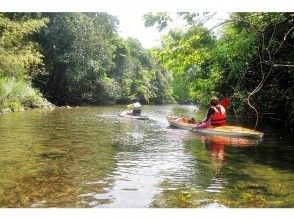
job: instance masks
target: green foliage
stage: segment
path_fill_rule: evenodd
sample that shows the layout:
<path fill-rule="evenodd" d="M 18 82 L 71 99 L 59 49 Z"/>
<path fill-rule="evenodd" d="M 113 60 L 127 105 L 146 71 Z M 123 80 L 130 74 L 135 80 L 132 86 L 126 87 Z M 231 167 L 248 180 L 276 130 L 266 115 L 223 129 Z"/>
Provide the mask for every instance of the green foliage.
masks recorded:
<path fill-rule="evenodd" d="M 252 113 L 247 102 L 250 94 L 252 104 L 258 108 L 261 113 L 265 112 L 276 113 L 277 117 L 286 120 L 293 125 L 293 92 L 292 85 L 294 81 L 293 76 L 293 38 L 294 34 L 293 26 L 294 18 L 293 13 L 232 13 L 229 19 L 223 22 L 222 33 L 217 40 L 210 31 L 202 25 L 215 14 L 207 13 L 201 17 L 199 13 L 180 12 L 179 15 L 186 20 L 186 30 L 173 30 L 163 37 L 161 47 L 154 50 L 154 56 L 173 74 L 173 95 L 178 102 L 195 102 L 204 105 L 211 95 L 230 97 L 231 101 L 230 109 L 239 114 Z M 160 25 L 160 21 L 164 21 L 163 16 L 149 14 L 144 17 L 149 25 Z"/>
<path fill-rule="evenodd" d="M 290 42 L 294 39 L 290 36 L 293 31 L 293 14 L 289 13 L 233 13 L 231 16 L 231 22 L 226 25 L 223 30 L 223 37 L 218 41 L 219 49 L 216 53 L 216 60 L 221 67 L 223 80 L 219 87 L 215 88 L 220 92 L 229 95 L 233 101 L 232 106 L 238 114 L 243 114 L 249 111 L 249 115 L 253 111 L 248 109 L 247 98 L 250 92 L 252 92 L 264 78 L 267 80 L 263 82 L 260 92 L 253 96 L 252 102 L 261 113 L 276 113 L 276 117 L 284 119 L 291 123 L 291 111 L 293 103 L 293 90 L 290 85 L 293 84 L 293 47 Z"/>
<path fill-rule="evenodd" d="M 41 45 L 43 50 L 45 67 L 48 75 L 35 77 L 34 82 L 41 90 L 50 101 L 59 105 L 72 104 L 99 104 L 103 103 L 128 102 L 135 97 L 139 98 L 144 102 L 154 101 L 162 103 L 172 100 L 171 95 L 168 91 L 172 87 L 164 77 L 157 78 L 155 73 L 159 73 L 170 78 L 168 73 L 158 65 L 150 52 L 142 47 L 141 43 L 136 39 L 131 38 L 124 40 L 117 35 L 117 30 L 118 20 L 114 17 L 105 13 L 46 13 L 42 15 L 50 18 L 50 22 L 47 27 L 42 30 L 41 34 L 36 35 L 36 39 Z M 167 96 L 157 93 L 162 91 Z M 157 85 L 162 87 L 159 89 L 155 86 Z"/>
<path fill-rule="evenodd" d="M 112 83 L 112 91 L 115 87 L 113 83 L 106 79 L 107 74 L 114 64 L 113 62 L 115 47 L 112 42 L 116 32 L 116 24 L 118 21 L 113 17 L 104 13 L 57 13 L 53 14 L 44 14 L 50 18 L 50 22 L 48 25 L 37 38 L 38 42 L 42 45 L 45 57 L 45 65 L 49 75 L 43 84 L 46 85 L 42 88 L 47 97 L 51 97 L 51 101 L 60 104 L 64 104 L 69 103 L 76 104 L 89 102 L 94 103 L 98 102 L 96 93 L 99 92 L 102 97 L 107 97 L 107 91 Z"/>
<path fill-rule="evenodd" d="M 157 63 L 155 59 L 149 51 L 143 48 L 140 42 L 137 39 L 129 38 L 125 41 L 117 38 L 116 43 L 117 47 L 115 59 L 115 65 L 112 69 L 109 75 L 115 79 L 120 86 L 120 95 L 118 98 L 117 102 L 129 102 L 136 97 L 145 102 L 154 102 L 159 104 L 172 102 L 173 100 L 171 92 L 172 79 L 170 73 Z"/>
<path fill-rule="evenodd" d="M 154 85 L 154 91 L 156 95 L 153 99 L 154 102 L 159 104 L 174 103 L 175 101 L 173 97 L 172 91 L 172 87 L 173 78 L 171 74 L 166 70 L 162 67 L 158 65 L 158 70 L 155 71 L 155 77 L 153 85 Z"/>
<path fill-rule="evenodd" d="M 2 14 L 0 14 L 0 76 L 12 76 L 17 78 L 21 78 L 30 74 L 28 69 L 35 65 L 41 64 L 42 55 L 38 51 L 36 46 L 33 42 L 29 40 L 29 36 L 36 32 L 40 30 L 41 27 L 45 26 L 47 19 L 41 19 L 37 20 L 31 19 L 24 21 L 14 21 L 7 18 Z"/>
<path fill-rule="evenodd" d="M 163 38 L 162 48 L 154 50 L 154 54 L 173 75 L 174 79 L 173 84 L 173 92 L 177 101 L 182 102 L 203 102 L 203 96 L 205 97 L 210 95 L 214 88 L 213 82 L 217 81 L 219 78 L 217 71 L 211 65 L 211 51 L 215 44 L 215 38 L 209 34 L 206 28 L 199 26 L 192 26 L 185 32 L 177 30 L 171 31 L 168 35 Z"/>
<path fill-rule="evenodd" d="M 42 96 L 37 90 L 33 89 L 30 83 L 24 80 L 16 80 L 16 78 L 11 78 L 4 77 L 0 78 L 0 108 L 8 108 L 12 110 L 13 111 L 17 111 L 22 109 L 22 107 L 36 108 L 49 107 L 50 105 Z"/>
<path fill-rule="evenodd" d="M 143 16 L 145 20 L 144 24 L 146 28 L 147 27 L 154 26 L 156 24 L 157 24 L 157 28 L 160 32 L 168 26 L 168 22 L 171 22 L 172 20 L 168 14 L 167 12 L 159 12 L 152 14 L 154 13 L 150 13 L 152 12 L 148 13 Z"/>
<path fill-rule="evenodd" d="M 34 70 L 37 66 L 42 64 L 42 56 L 36 44 L 29 39 L 35 33 L 40 30 L 40 28 L 45 26 L 47 19 L 32 19 L 28 18 L 19 20 L 8 18 L 10 17 L 14 18 L 14 13 L 7 13 L 5 14 L 0 14 L 0 108 L 8 108 L 14 111 L 19 110 L 23 107 L 38 107 L 47 103 L 36 90 L 33 89 L 29 80 L 32 75 L 34 75 Z"/>

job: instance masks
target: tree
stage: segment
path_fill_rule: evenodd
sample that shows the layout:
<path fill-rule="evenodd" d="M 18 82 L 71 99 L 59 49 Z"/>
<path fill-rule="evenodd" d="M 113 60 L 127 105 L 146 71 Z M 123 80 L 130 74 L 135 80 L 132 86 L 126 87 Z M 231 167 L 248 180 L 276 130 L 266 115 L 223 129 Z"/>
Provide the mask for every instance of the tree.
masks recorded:
<path fill-rule="evenodd" d="M 191 26 L 186 32 L 179 30 L 170 31 L 169 34 L 162 39 L 162 47 L 159 49 L 154 49 L 154 54 L 160 61 L 172 74 L 174 79 L 173 84 L 173 92 L 177 101 L 186 103 L 189 102 L 204 102 L 207 96 L 210 96 L 213 92 L 214 87 L 212 83 L 219 80 L 220 76 L 213 66 L 211 66 L 211 51 L 215 44 L 216 39 L 207 32 L 207 29 L 201 26 Z"/>
<path fill-rule="evenodd" d="M 39 65 L 42 65 L 42 56 L 38 49 L 38 45 L 31 40 L 32 34 L 38 32 L 41 28 L 45 26 L 48 20 L 46 19 L 32 19 L 28 18 L 26 19 L 14 18 L 14 13 L 1 13 L 0 16 L 0 108 L 9 108 L 13 110 L 17 110 L 23 106 L 32 107 L 38 107 L 47 102 L 42 98 L 38 91 L 31 88 L 30 80 L 33 75 L 37 74 Z"/>
<path fill-rule="evenodd" d="M 44 14 L 50 18 L 50 22 L 48 25 L 37 38 L 39 43 L 42 45 L 45 58 L 45 63 L 49 76 L 36 82 L 49 99 L 53 102 L 61 105 L 65 104 L 100 103 L 112 101 L 116 99 L 116 91 L 118 88 L 114 80 L 110 79 L 107 75 L 114 64 L 113 62 L 115 47 L 112 41 L 116 35 L 117 21 L 114 17 L 104 13 L 58 13 L 54 14 Z"/>
<path fill-rule="evenodd" d="M 277 117 L 293 124 L 293 97 L 293 92 L 291 88 L 291 83 L 293 83 L 293 51 L 293 44 L 290 43 L 293 41 L 293 14 L 289 13 L 233 13 L 231 17 L 231 22 L 226 24 L 223 37 L 219 42 L 219 47 L 224 55 L 219 56 L 218 63 L 224 63 L 227 65 L 223 69 L 223 79 L 222 83 L 218 89 L 222 92 L 225 88 L 234 100 L 233 105 L 236 113 L 252 112 L 248 107 L 252 108 L 258 119 L 263 113 L 266 117 L 267 113 L 276 114 Z M 227 85 L 235 85 L 230 87 Z"/>

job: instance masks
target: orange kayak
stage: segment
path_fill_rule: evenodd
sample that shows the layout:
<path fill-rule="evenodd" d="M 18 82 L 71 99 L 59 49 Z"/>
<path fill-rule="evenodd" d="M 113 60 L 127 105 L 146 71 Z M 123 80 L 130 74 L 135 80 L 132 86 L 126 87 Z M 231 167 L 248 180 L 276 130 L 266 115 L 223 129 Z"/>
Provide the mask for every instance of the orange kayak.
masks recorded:
<path fill-rule="evenodd" d="M 200 128 L 196 129 L 195 126 L 197 124 L 191 122 L 188 118 L 182 117 L 178 117 L 170 115 L 166 117 L 170 125 L 171 126 L 182 129 L 191 130 L 192 130 L 200 134 L 211 135 L 218 135 L 225 136 L 240 137 L 259 138 L 263 138 L 264 133 L 260 132 L 250 129 L 238 126 L 227 126 L 229 125 L 216 127 Z"/>

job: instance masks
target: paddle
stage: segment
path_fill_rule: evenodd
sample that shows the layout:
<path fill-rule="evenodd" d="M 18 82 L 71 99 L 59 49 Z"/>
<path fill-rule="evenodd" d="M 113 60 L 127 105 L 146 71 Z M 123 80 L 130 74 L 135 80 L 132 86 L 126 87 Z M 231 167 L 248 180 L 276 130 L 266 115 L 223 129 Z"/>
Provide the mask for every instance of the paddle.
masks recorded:
<path fill-rule="evenodd" d="M 223 106 L 225 109 L 229 106 L 230 102 L 230 100 L 226 97 L 224 98 L 223 99 L 219 101 L 219 104 Z M 190 129 L 190 131 L 191 131 L 197 127 L 192 127 L 194 128 Z M 196 125 L 200 124 L 201 123 L 197 123 Z"/>
<path fill-rule="evenodd" d="M 192 130 L 196 128 L 197 127 L 192 127 L 194 128 L 190 129 L 190 131 L 194 131 Z M 197 122 L 196 126 L 198 124 Z"/>
<path fill-rule="evenodd" d="M 230 100 L 229 99 L 225 97 L 226 98 L 224 98 L 218 103 L 221 105 L 226 109 L 229 105 L 230 104 Z"/>

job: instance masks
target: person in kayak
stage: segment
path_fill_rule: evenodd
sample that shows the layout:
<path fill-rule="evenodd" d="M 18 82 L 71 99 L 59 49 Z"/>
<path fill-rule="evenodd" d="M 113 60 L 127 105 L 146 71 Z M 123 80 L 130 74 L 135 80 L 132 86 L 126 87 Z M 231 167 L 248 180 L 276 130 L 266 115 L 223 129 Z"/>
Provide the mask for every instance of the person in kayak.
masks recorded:
<path fill-rule="evenodd" d="M 132 115 L 137 116 L 141 115 L 141 105 L 138 101 L 138 99 L 134 99 L 132 104 L 128 105 L 127 108 L 129 110 L 128 114 Z"/>
<path fill-rule="evenodd" d="M 201 122 L 195 125 L 197 126 L 194 127 L 199 128 L 205 128 L 211 126 L 222 126 L 226 124 L 226 111 L 224 107 L 220 104 L 219 105 L 219 101 L 214 95 L 210 100 L 210 107 L 208 111 L 207 117 Z"/>

